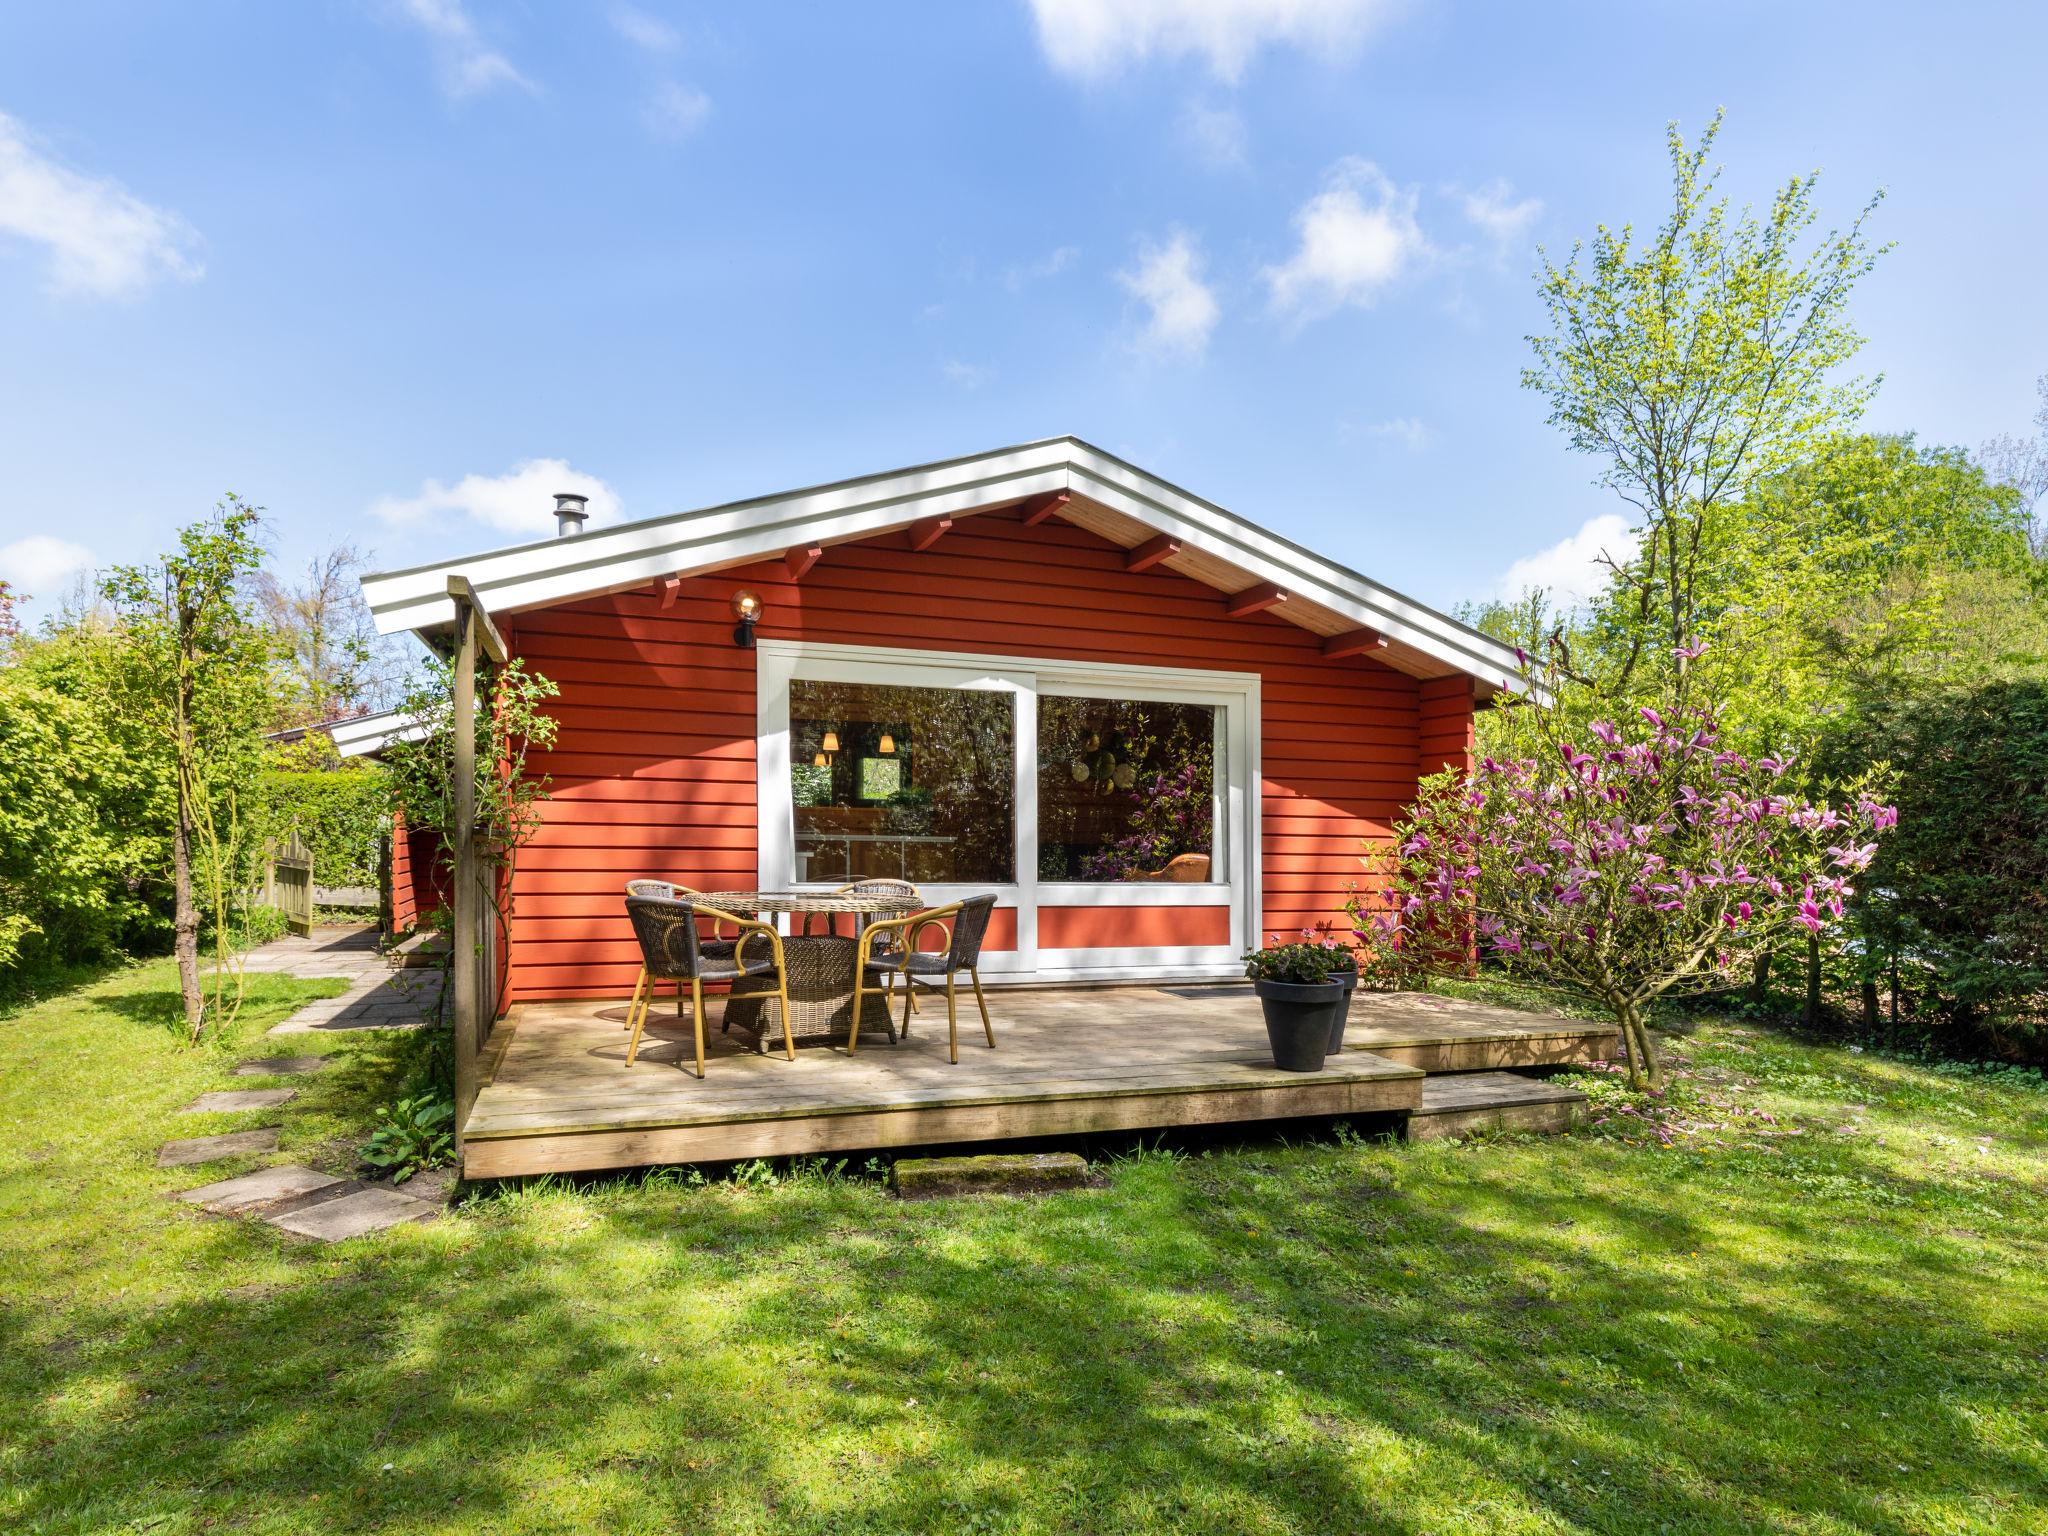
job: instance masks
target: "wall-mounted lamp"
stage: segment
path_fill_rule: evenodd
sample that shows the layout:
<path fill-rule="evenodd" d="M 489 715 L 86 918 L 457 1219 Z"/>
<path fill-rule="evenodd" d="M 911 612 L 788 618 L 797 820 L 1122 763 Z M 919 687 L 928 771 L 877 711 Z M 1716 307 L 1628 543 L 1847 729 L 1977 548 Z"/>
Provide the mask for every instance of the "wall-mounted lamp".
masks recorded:
<path fill-rule="evenodd" d="M 889 731 L 883 731 L 880 736 L 877 750 L 880 755 L 892 755 L 895 751 L 895 744 L 893 736 Z"/>
<path fill-rule="evenodd" d="M 830 760 L 825 752 L 820 751 L 814 755 L 813 762 L 813 766 L 822 768 L 830 766 Z"/>
<path fill-rule="evenodd" d="M 835 730 L 827 729 L 824 734 L 821 745 L 824 752 L 828 754 L 836 753 L 841 749 L 839 739 Z"/>
<path fill-rule="evenodd" d="M 765 608 L 760 595 L 750 590 L 743 589 L 734 593 L 731 603 L 732 612 L 738 621 L 733 632 L 733 642 L 740 648 L 751 649 L 755 647 L 754 628 Z"/>

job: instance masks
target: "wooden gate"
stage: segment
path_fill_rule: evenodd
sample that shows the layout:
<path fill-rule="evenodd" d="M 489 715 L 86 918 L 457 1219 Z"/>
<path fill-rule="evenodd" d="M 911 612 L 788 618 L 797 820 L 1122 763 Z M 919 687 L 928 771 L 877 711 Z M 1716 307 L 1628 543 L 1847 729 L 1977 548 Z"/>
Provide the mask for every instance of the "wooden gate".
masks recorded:
<path fill-rule="evenodd" d="M 283 912 L 288 930 L 299 935 L 310 935 L 313 924 L 314 892 L 312 855 L 295 828 L 282 844 L 272 842 L 266 846 L 265 880 L 265 901 Z"/>

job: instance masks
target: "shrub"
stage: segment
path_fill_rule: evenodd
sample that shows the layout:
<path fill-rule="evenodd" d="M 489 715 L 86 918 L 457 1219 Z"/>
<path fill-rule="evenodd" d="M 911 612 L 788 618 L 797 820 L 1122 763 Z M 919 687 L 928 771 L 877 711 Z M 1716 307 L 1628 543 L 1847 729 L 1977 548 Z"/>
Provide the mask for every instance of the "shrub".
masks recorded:
<path fill-rule="evenodd" d="M 266 834 L 281 840 L 295 827 L 313 854 L 315 883 L 322 886 L 375 886 L 378 881 L 378 843 L 388 827 L 390 798 L 387 776 L 379 766 L 359 760 L 326 770 L 272 770 L 264 776 Z"/>
<path fill-rule="evenodd" d="M 1959 1036 L 1953 1043 L 2039 1061 L 2048 1060 L 2048 680 L 1998 682 L 1905 705 L 1880 719 L 1884 745 L 1900 767 L 1898 832 L 1884 844 L 1871 870 L 1865 926 L 1875 949 L 1895 956 L 1922 987 L 1924 1019 Z"/>

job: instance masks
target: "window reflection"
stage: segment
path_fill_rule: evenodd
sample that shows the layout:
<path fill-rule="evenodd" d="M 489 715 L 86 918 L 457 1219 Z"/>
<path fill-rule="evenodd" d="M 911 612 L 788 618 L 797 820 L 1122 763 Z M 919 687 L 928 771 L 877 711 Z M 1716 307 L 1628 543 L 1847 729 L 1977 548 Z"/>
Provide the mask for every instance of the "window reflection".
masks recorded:
<path fill-rule="evenodd" d="M 1008 883 L 1015 880 L 1015 697 L 1007 692 L 797 681 L 790 683 L 791 767 L 798 880 L 834 883 L 890 876 L 919 882 Z"/>
<path fill-rule="evenodd" d="M 1040 698 L 1038 741 L 1038 878 L 1048 882 L 1198 882 L 1222 877 L 1213 868 L 1219 710 L 1213 706 L 1147 701 L 1100 700 L 1047 695 Z"/>

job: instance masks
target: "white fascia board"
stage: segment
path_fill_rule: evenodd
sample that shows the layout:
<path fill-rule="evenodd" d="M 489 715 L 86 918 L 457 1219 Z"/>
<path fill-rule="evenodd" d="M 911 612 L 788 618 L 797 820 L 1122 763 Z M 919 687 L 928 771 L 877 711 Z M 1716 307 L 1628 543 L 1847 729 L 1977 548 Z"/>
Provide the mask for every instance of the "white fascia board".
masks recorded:
<path fill-rule="evenodd" d="M 423 724 L 396 711 L 387 711 L 334 723 L 326 729 L 341 758 L 374 755 L 393 743 L 423 739 L 427 733 Z"/>
<path fill-rule="evenodd" d="M 1446 662 L 1488 684 L 1515 678 L 1520 670 L 1509 647 L 1228 512 L 1084 444 L 1077 444 L 1070 467 L 1070 487 L 1076 492 L 1223 559 L 1290 592 Z"/>
<path fill-rule="evenodd" d="M 412 570 L 365 577 L 361 583 L 381 634 L 424 629 L 453 621 L 445 578 L 456 570 L 468 577 L 492 613 L 513 612 L 644 585 L 667 577 L 759 560 L 805 544 L 862 537 L 929 517 L 970 513 L 994 504 L 1066 488 L 1067 441 L 1054 441 L 522 546 Z"/>
<path fill-rule="evenodd" d="M 1031 496 L 1070 489 L 1490 684 L 1519 674 L 1510 648 L 1071 436 L 984 454 L 496 551 L 410 570 L 366 576 L 361 583 L 380 633 L 430 630 L 454 620 L 445 584 L 451 572 L 467 575 L 491 613 L 514 612 L 647 585 L 664 578 L 749 563 L 804 545 L 861 538 L 933 516 L 963 515 Z"/>

